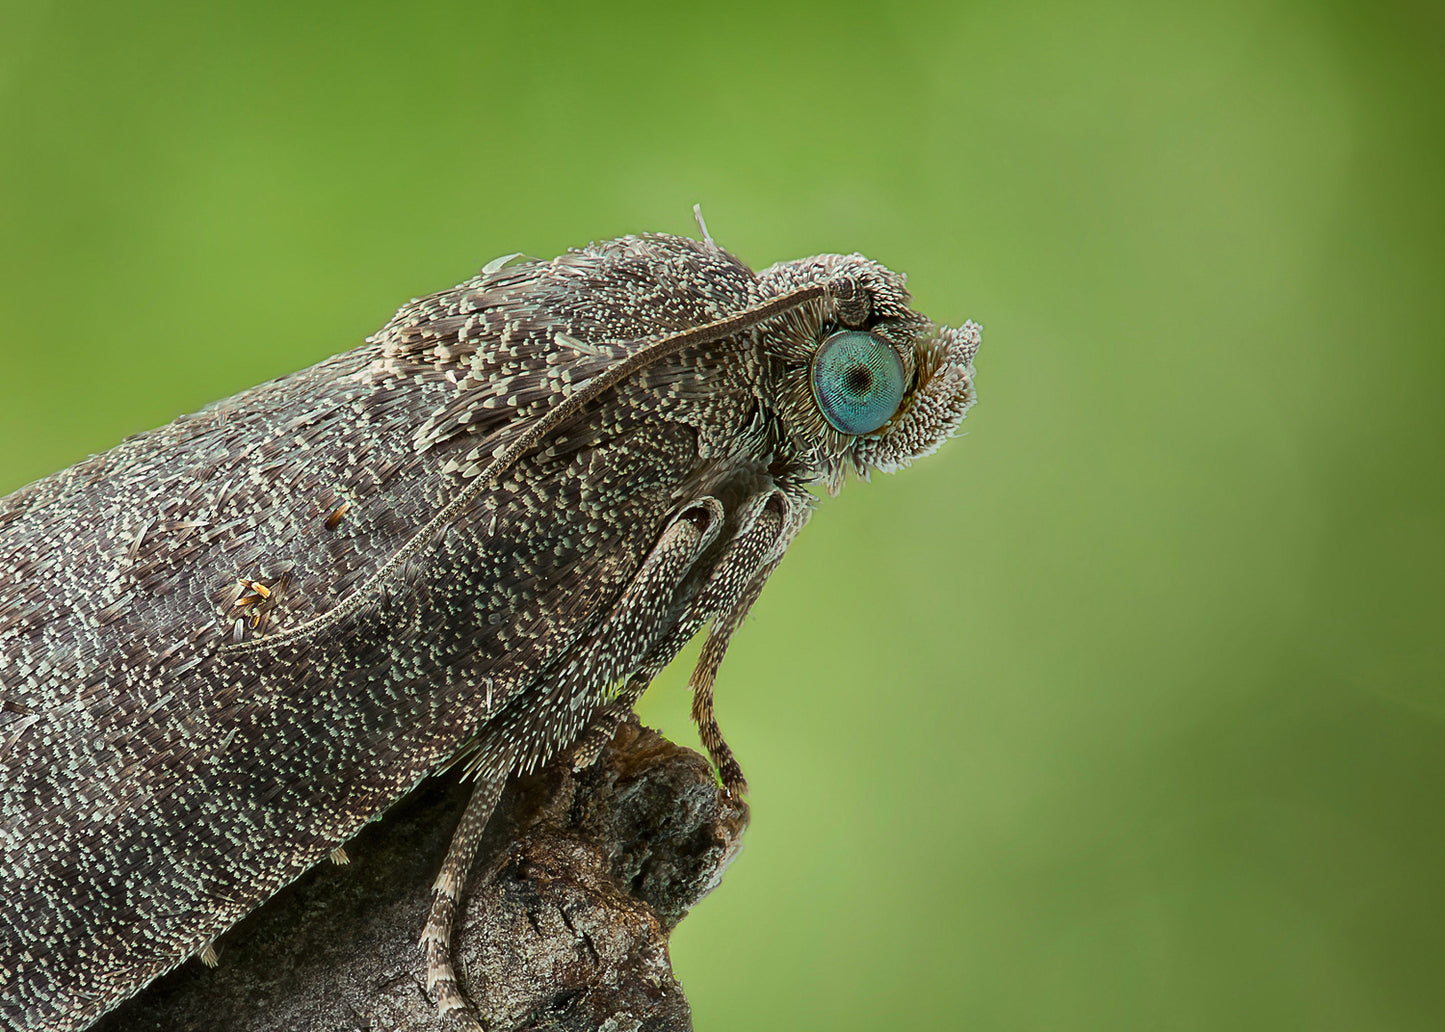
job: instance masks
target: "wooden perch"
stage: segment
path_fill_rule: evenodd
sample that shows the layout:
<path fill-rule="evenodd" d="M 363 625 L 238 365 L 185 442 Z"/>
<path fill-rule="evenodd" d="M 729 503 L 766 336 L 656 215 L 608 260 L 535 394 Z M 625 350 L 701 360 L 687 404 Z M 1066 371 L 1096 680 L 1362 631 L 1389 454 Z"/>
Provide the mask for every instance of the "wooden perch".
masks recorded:
<path fill-rule="evenodd" d="M 515 779 L 492 818 L 468 887 L 455 943 L 462 986 L 479 1008 L 488 1032 L 612 1029 L 662 1031 L 691 1029 L 689 1005 L 671 971 L 667 945 L 670 932 L 692 906 L 716 885 L 738 848 L 749 816 L 746 804 L 723 795 L 706 758 L 672 744 L 631 717 L 591 768 L 574 773 L 566 756 L 540 773 Z M 348 844 L 349 865 L 323 864 L 307 873 L 221 938 L 218 969 L 190 961 L 101 1020 L 91 1032 L 362 1032 L 455 1032 L 455 1023 L 441 1020 L 426 992 L 418 937 L 430 904 L 430 887 L 469 789 L 452 774 L 431 778 Z"/>

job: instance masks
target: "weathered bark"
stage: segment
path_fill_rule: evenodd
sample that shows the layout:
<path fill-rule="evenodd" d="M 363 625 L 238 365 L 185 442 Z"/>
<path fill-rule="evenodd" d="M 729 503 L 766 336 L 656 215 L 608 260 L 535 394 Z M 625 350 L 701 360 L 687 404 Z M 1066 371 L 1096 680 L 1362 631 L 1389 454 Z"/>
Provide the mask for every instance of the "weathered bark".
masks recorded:
<path fill-rule="evenodd" d="M 621 728 L 594 766 L 574 773 L 565 759 L 510 786 L 491 821 L 473 872 L 455 941 L 461 985 L 479 1006 L 488 1030 L 689 1030 L 689 1006 L 671 971 L 666 942 L 673 927 L 718 881 L 737 849 L 748 818 L 746 804 L 723 796 L 704 757 L 674 745 L 633 719 Z M 323 1032 L 378 1030 L 441 1032 L 457 1027 L 440 1019 L 425 991 L 419 936 L 430 902 L 430 887 L 469 787 L 446 775 L 431 779 L 349 843 L 350 865 L 321 864 L 228 932 L 219 943 L 220 967 L 213 971 L 192 960 L 102 1020 L 92 1032 Z"/>

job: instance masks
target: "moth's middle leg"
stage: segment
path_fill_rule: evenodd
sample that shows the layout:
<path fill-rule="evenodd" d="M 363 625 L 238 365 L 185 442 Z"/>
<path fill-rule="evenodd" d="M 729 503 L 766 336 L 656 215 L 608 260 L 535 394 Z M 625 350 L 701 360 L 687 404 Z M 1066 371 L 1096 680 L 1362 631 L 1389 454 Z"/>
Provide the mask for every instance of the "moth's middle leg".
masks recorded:
<path fill-rule="evenodd" d="M 511 703 L 486 726 L 473 768 L 478 781 L 433 887 L 433 905 L 421 939 L 427 959 L 427 982 L 443 1015 L 454 1014 L 477 1029 L 481 1027 L 457 983 L 451 959 L 451 936 L 454 918 L 478 844 L 508 778 L 516 769 L 534 769 L 579 735 L 563 725 L 548 725 L 542 715 L 573 711 L 569 701 L 580 701 L 606 688 L 606 669 L 637 670 L 670 634 L 661 628 L 676 587 L 719 533 L 723 510 L 717 499 L 704 498 L 686 508 L 666 529 L 631 581 L 569 659 L 542 684 Z"/>

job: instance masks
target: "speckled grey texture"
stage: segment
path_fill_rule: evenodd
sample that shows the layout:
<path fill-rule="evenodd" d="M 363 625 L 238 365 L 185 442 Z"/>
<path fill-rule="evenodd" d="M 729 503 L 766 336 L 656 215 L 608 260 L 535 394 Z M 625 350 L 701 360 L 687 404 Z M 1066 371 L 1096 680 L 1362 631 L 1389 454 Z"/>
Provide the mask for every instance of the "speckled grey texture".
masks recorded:
<path fill-rule="evenodd" d="M 700 727 L 726 782 L 741 783 L 711 716 L 711 678 L 730 634 L 809 512 L 811 481 L 838 487 L 846 469 L 897 469 L 951 435 L 970 403 L 978 327 L 937 328 L 910 310 L 900 277 L 858 255 L 809 258 L 755 274 L 710 242 L 646 235 L 605 242 L 546 262 L 494 263 L 459 287 L 410 303 L 361 347 L 208 407 L 0 499 L 0 863 L 8 898 L 0 918 L 0 1028 L 77 1029 L 202 948 L 429 774 L 467 751 L 485 784 L 536 766 L 576 740 L 619 684 L 649 675 L 710 619 Z M 808 391 L 808 361 L 825 333 L 840 326 L 864 328 L 898 348 L 911 382 L 898 413 L 875 434 L 854 439 L 826 425 Z M 583 405 L 499 472 L 487 464 L 543 418 L 661 337 L 741 316 L 800 288 L 813 291 L 798 306 L 651 360 Z M 417 536 L 472 483 L 484 486 L 462 511 Z"/>
<path fill-rule="evenodd" d="M 692 1028 L 688 1003 L 671 969 L 667 937 L 676 924 L 715 884 L 740 847 L 748 807 L 719 793 L 709 760 L 637 725 L 635 718 L 622 726 L 597 763 L 578 773 L 563 758 L 511 783 L 487 828 L 455 937 L 460 968 L 491 1032 L 558 1032 L 613 1027 L 678 1032 Z M 220 941 L 220 966 L 182 965 L 103 1017 L 94 1032 L 455 1032 L 456 1022 L 443 1018 L 426 992 L 415 941 L 430 901 L 428 887 L 467 787 L 444 775 L 425 782 L 349 843 L 350 865 L 318 864 L 232 928 Z"/>

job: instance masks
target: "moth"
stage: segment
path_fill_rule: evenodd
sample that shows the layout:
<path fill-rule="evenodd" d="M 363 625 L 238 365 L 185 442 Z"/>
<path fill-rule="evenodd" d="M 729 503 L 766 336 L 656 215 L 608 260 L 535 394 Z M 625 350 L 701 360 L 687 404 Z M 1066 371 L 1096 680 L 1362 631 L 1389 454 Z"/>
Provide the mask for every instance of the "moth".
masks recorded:
<path fill-rule="evenodd" d="M 567 750 L 593 755 L 660 669 L 702 628 L 709 627 L 691 683 L 694 718 L 726 792 L 747 790 L 714 715 L 713 684 L 729 640 L 815 505 L 810 484 L 836 494 L 848 474 L 899 470 L 952 436 L 973 400 L 979 326 L 938 327 L 911 309 L 903 277 L 859 255 L 822 255 L 754 272 L 710 239 L 662 235 L 624 236 L 545 261 L 508 255 L 457 287 L 410 302 L 360 347 L 206 407 L 0 499 L 0 853 L 8 903 L 0 914 L 0 1028 L 77 1030 L 213 942 L 248 911 L 333 851 L 430 773 L 460 763 L 477 784 L 436 882 L 424 938 L 429 985 L 443 1011 L 468 1011 L 449 962 L 450 924 L 477 841 L 506 780 Z"/>

